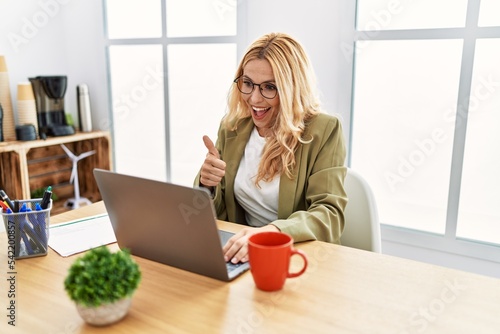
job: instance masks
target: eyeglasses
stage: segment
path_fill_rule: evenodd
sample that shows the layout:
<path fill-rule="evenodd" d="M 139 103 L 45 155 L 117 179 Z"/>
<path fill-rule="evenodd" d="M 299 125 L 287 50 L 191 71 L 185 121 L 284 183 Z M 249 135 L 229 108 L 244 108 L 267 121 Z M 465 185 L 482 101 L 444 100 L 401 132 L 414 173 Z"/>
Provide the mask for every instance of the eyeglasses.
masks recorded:
<path fill-rule="evenodd" d="M 272 99 L 276 97 L 278 92 L 276 85 L 266 82 L 258 84 L 254 83 L 249 79 L 244 77 L 237 77 L 234 81 L 237 85 L 239 91 L 244 94 L 251 94 L 256 86 L 258 86 L 261 94 L 264 98 L 268 99 Z"/>

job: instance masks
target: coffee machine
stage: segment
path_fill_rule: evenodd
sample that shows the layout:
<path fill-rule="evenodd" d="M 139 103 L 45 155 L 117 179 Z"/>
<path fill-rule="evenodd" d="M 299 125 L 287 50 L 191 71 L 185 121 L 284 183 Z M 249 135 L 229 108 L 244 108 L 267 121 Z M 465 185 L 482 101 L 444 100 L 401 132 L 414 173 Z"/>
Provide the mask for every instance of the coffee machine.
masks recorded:
<path fill-rule="evenodd" d="M 39 76 L 29 79 L 32 85 L 35 98 L 40 139 L 49 136 L 60 136 L 71 135 L 75 133 L 75 129 L 71 126 L 67 124 L 64 106 L 64 96 L 66 92 L 67 84 L 67 76 Z"/>

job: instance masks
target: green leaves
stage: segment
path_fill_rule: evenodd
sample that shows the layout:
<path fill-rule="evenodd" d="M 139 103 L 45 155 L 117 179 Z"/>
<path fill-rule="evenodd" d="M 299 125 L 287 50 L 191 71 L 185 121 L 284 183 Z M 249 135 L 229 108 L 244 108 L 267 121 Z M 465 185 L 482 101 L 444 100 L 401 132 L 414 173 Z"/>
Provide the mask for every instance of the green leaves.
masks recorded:
<path fill-rule="evenodd" d="M 141 279 L 141 273 L 139 267 L 130 255 L 129 250 L 125 249 L 112 254 L 107 247 L 102 246 L 93 249 L 86 253 L 83 257 L 77 258 L 68 271 L 68 274 L 64 282 L 65 289 L 71 299 L 77 303 L 87 306 L 99 306 L 103 304 L 114 302 L 125 297 L 130 297 L 134 292 L 138 286 Z"/>

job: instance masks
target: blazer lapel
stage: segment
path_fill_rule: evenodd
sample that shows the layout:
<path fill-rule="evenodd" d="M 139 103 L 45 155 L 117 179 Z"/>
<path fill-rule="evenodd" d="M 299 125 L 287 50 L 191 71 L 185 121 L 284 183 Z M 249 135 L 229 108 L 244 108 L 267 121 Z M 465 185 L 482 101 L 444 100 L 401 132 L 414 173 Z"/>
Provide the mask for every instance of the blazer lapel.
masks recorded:
<path fill-rule="evenodd" d="M 300 175 L 295 175 L 294 179 L 290 179 L 283 173 L 280 178 L 279 192 L 278 215 L 278 219 L 286 219 L 293 213 L 294 203 L 296 199 L 297 185 Z M 300 145 L 297 150 L 295 155 L 296 163 L 295 170 L 294 172 L 298 174 L 300 171 L 299 165 L 302 158 L 303 145 Z"/>
<path fill-rule="evenodd" d="M 236 174 L 247 143 L 254 126 L 251 118 L 249 118 L 238 125 L 238 127 L 235 131 L 228 133 L 225 143 L 225 156 L 233 158 L 229 161 L 224 157 L 221 158 L 226 162 L 226 173 L 225 175 L 226 191 L 225 195 L 227 209 L 229 216 L 231 213 L 236 214 L 236 204 L 234 194 L 234 183 Z"/>

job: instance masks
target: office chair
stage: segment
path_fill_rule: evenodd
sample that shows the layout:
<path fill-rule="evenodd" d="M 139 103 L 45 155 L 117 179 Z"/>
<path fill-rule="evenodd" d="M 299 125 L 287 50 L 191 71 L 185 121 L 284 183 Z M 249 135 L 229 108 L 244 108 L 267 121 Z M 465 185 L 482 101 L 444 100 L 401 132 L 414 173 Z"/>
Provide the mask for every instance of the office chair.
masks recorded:
<path fill-rule="evenodd" d="M 378 217 L 378 213 L 374 196 L 369 185 L 360 174 L 349 168 L 344 182 L 344 186 L 349 200 L 344 213 L 345 217 L 345 227 L 341 237 L 341 244 L 345 246 L 381 253 L 381 246 L 380 223 Z"/>

